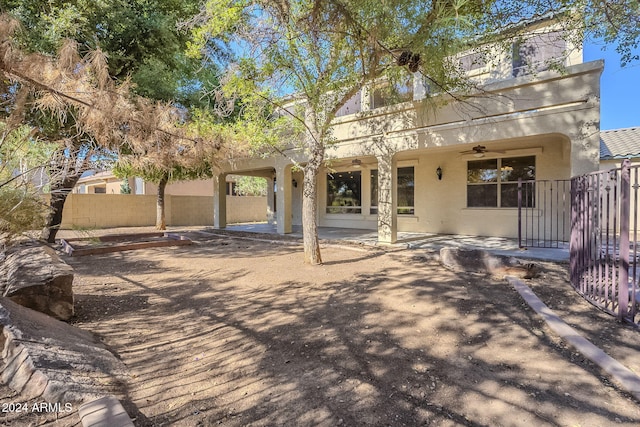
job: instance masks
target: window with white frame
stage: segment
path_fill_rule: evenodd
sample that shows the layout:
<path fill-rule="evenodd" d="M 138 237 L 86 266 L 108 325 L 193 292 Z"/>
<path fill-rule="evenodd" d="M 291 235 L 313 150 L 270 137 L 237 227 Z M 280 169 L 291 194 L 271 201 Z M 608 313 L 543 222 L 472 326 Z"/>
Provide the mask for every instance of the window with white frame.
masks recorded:
<path fill-rule="evenodd" d="M 415 211 L 414 206 L 415 181 L 414 176 L 414 166 L 409 167 L 402 167 L 397 169 L 397 210 L 398 214 L 413 215 Z"/>
<path fill-rule="evenodd" d="M 351 97 L 336 113 L 336 117 L 340 117 L 360 112 L 362 109 L 362 90 L 359 90 L 356 94 Z"/>
<path fill-rule="evenodd" d="M 535 180 L 535 156 L 475 160 L 468 162 L 467 175 L 467 207 L 498 207 L 507 208 L 518 207 L 518 179 L 525 181 Z M 535 191 L 529 191 L 522 195 L 522 205 L 526 207 L 534 207 L 535 203 L 534 196 Z"/>
<path fill-rule="evenodd" d="M 361 213 L 361 171 L 346 171 L 344 172 L 338 172 L 327 174 L 327 202 L 326 213 L 332 214 L 343 213 L 348 214 Z"/>
<path fill-rule="evenodd" d="M 410 167 L 402 167 L 397 169 L 397 213 L 401 215 L 413 215 L 415 212 L 414 204 L 415 190 L 414 166 Z M 371 170 L 371 199 L 370 214 L 378 214 L 378 170 Z"/>
<path fill-rule="evenodd" d="M 376 83 L 373 88 L 372 95 L 372 109 L 388 106 L 413 100 L 413 75 L 409 74 L 406 74 L 401 76 L 398 80 L 393 82 L 387 81 L 381 81 Z"/>
<path fill-rule="evenodd" d="M 513 76 L 516 77 L 546 70 L 550 68 L 553 64 L 562 64 L 566 55 L 566 42 L 561 32 L 555 32 L 535 34 L 523 40 L 515 42 L 512 47 L 512 56 Z"/>
<path fill-rule="evenodd" d="M 487 65 L 485 55 L 480 52 L 472 52 L 460 57 L 459 62 L 462 69 L 469 74 L 472 75 L 478 74 L 480 71 L 484 70 Z"/>
<path fill-rule="evenodd" d="M 377 215 L 378 211 L 378 170 L 370 170 L 370 180 L 371 178 L 370 185 L 371 192 L 370 203 L 370 214 Z"/>

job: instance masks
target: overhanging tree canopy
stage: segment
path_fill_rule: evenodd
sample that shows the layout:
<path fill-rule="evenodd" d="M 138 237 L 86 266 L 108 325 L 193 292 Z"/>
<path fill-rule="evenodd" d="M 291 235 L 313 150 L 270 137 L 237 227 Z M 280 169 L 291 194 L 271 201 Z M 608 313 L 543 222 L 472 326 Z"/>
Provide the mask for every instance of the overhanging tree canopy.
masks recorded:
<path fill-rule="evenodd" d="M 132 95 L 128 81 L 118 84 L 109 76 L 104 55 L 98 50 L 81 58 L 73 41 L 67 41 L 56 58 L 36 53 L 26 54 L 17 48 L 12 33 L 18 27 L 5 15 L 0 18 L 0 58 L 0 68 L 5 84 L 5 97 L 11 106 L 6 109 L 9 121 L 24 121 L 26 114 L 43 114 L 49 121 L 53 130 L 47 137 L 58 144 L 60 157 L 56 157 L 50 162 L 50 168 L 58 172 L 52 176 L 60 176 L 60 182 L 51 181 L 60 192 L 52 192 L 52 204 L 57 203 L 54 212 L 61 215 L 64 198 L 75 182 L 70 182 L 79 176 L 84 164 L 94 157 L 105 155 L 96 151 L 106 149 L 116 153 L 124 146 L 130 151 L 144 154 L 144 161 L 156 164 L 166 164 L 169 156 L 174 165 L 190 164 L 194 158 L 202 159 L 215 154 L 220 147 L 220 139 L 208 139 L 195 136 L 190 128 L 184 125 L 184 115 L 181 110 L 170 105 Z M 49 128 L 40 126 L 39 133 L 46 132 Z M 50 242 L 55 236 L 55 232 L 48 235 Z"/>
<path fill-rule="evenodd" d="M 586 0 L 576 2 L 527 0 L 519 2 L 468 0 L 435 1 L 395 0 L 388 1 L 290 0 L 274 2 L 263 0 L 208 0 L 205 7 L 194 21 L 192 54 L 207 55 L 210 40 L 224 40 L 236 50 L 237 57 L 222 88 L 226 95 L 242 94 L 245 104 L 243 119 L 252 125 L 245 128 L 273 133 L 279 124 L 270 113 L 288 101 L 286 111 L 303 131 L 301 137 L 288 126 L 273 138 L 255 139 L 260 142 L 294 145 L 305 152 L 305 160 L 300 166 L 304 173 L 303 196 L 303 224 L 305 263 L 321 263 L 317 234 L 317 204 L 316 183 L 319 169 L 325 159 L 325 148 L 332 144 L 331 127 L 336 113 L 365 84 L 382 78 L 395 82 L 405 73 L 416 72 L 436 91 L 458 100 L 464 99 L 464 90 L 472 87 L 454 59 L 456 55 L 472 47 L 489 57 L 488 45 L 495 53 L 497 48 L 510 46 L 509 41 L 521 36 L 524 22 L 544 16 L 556 18 L 560 26 L 568 30 L 565 35 L 577 41 L 590 34 L 620 41 L 620 49 L 626 52 L 638 40 L 638 5 L 637 1 L 612 4 Z M 380 212 L 391 207 L 379 206 Z"/>
<path fill-rule="evenodd" d="M 321 263 L 317 234 L 317 198 L 316 183 L 319 170 L 325 159 L 325 149 L 332 143 L 331 126 L 338 110 L 366 84 L 382 77 L 394 81 L 411 72 L 419 71 L 443 92 L 462 86 L 464 81 L 447 58 L 460 51 L 479 30 L 487 26 L 489 3 L 481 1 L 434 2 L 402 1 L 380 2 L 356 1 L 351 2 L 306 0 L 274 2 L 209 0 L 194 32 L 193 52 L 206 54 L 206 41 L 210 38 L 223 38 L 237 47 L 237 63 L 230 71 L 221 90 L 228 96 L 240 94 L 244 100 L 243 119 L 255 127 L 271 132 L 283 121 L 272 120 L 271 111 L 280 108 L 280 117 L 290 116 L 287 125 L 275 132 L 279 137 L 255 140 L 272 144 L 292 144 L 305 152 L 305 161 L 300 166 L 304 173 L 303 192 L 303 227 L 305 262 L 313 264 Z M 283 110 L 285 94 L 301 101 L 297 104 L 291 103 Z M 291 123 L 296 123 L 298 132 L 291 132 Z M 399 68 L 399 62 L 407 65 Z"/>

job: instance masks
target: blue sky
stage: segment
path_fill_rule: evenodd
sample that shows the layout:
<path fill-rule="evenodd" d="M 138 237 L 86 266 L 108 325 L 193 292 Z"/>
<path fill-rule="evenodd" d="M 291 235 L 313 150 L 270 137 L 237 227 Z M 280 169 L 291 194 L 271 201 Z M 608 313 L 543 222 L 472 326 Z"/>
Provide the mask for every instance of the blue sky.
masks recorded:
<path fill-rule="evenodd" d="M 584 45 L 584 62 L 599 59 L 605 59 L 605 68 L 601 78 L 601 130 L 606 130 L 640 126 L 640 62 L 636 61 L 623 68 L 620 67 L 620 58 L 614 47 L 609 47 L 603 51 L 601 45 L 590 43 Z"/>

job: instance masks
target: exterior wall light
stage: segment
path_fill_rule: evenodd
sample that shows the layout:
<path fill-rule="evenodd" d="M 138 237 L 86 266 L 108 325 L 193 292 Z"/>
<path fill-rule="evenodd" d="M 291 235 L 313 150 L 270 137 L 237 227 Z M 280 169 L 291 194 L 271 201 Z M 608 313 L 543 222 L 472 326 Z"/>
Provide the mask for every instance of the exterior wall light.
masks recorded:
<path fill-rule="evenodd" d="M 360 168 L 362 164 L 362 161 L 359 159 L 356 159 L 352 160 L 352 166 L 356 168 Z"/>
<path fill-rule="evenodd" d="M 440 166 L 436 169 L 436 174 L 438 178 L 438 180 L 442 180 L 443 172 Z"/>

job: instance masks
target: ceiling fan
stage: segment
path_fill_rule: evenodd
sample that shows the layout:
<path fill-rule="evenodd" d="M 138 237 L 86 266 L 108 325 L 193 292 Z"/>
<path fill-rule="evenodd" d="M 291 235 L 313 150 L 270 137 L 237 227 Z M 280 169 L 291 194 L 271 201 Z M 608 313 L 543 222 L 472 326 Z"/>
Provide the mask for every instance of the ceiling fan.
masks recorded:
<path fill-rule="evenodd" d="M 483 157 L 485 153 L 504 153 L 504 151 L 490 150 L 487 149 L 486 146 L 481 145 L 477 145 L 473 147 L 471 148 L 473 149 L 460 152 L 460 154 L 472 154 L 476 157 Z"/>

